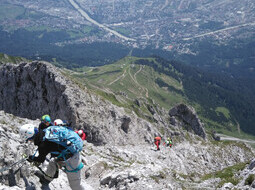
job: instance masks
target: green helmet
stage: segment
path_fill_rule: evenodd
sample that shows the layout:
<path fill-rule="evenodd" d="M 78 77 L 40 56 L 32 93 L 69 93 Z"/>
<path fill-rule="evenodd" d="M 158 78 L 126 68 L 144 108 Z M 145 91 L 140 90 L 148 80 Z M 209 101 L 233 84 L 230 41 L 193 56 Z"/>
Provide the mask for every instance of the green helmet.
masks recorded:
<path fill-rule="evenodd" d="M 42 122 L 51 122 L 51 119 L 49 115 L 43 115 L 41 119 Z"/>
<path fill-rule="evenodd" d="M 166 139 L 169 141 L 172 139 L 170 137 Z"/>

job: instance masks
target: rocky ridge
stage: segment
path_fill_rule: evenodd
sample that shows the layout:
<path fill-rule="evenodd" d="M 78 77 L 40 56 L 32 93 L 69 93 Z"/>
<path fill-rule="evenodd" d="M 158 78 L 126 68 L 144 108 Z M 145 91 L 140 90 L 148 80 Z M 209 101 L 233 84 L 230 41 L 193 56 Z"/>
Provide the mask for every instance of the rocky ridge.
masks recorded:
<path fill-rule="evenodd" d="M 0 169 L 20 159 L 23 153 L 32 154 L 35 148 L 33 145 L 25 145 L 19 140 L 18 127 L 26 123 L 33 123 L 38 126 L 40 115 L 49 114 L 54 118 L 61 118 L 69 120 L 77 129 L 84 128 L 88 136 L 88 140 L 82 153 L 86 162 L 82 177 L 88 189 L 152 189 L 156 188 L 163 189 L 195 189 L 216 188 L 221 180 L 215 179 L 200 181 L 203 175 L 220 170 L 226 167 L 242 162 L 250 161 L 254 156 L 253 150 L 247 144 L 233 143 L 219 143 L 214 144 L 207 138 L 202 124 L 193 109 L 184 105 L 178 105 L 162 116 L 155 114 L 158 123 L 154 124 L 137 117 L 134 113 L 128 113 L 122 108 L 115 106 L 90 92 L 85 88 L 81 88 L 71 80 L 62 75 L 60 70 L 45 62 L 33 62 L 16 65 L 8 64 L 0 65 L 0 109 L 5 111 L 0 111 L 0 136 L 1 146 Z M 0 179 L 0 189 L 11 188 L 22 189 L 26 188 L 37 189 L 42 188 L 34 174 L 36 168 L 26 163 L 21 167 L 20 165 L 2 173 Z M 172 149 L 161 146 L 161 151 L 154 151 L 153 138 L 156 133 L 164 138 L 169 135 L 173 137 L 174 145 Z M 60 176 L 50 184 L 49 189 L 67 188 L 68 184 L 65 174 L 61 171 Z M 161 127 L 165 129 L 164 134 L 159 132 Z"/>

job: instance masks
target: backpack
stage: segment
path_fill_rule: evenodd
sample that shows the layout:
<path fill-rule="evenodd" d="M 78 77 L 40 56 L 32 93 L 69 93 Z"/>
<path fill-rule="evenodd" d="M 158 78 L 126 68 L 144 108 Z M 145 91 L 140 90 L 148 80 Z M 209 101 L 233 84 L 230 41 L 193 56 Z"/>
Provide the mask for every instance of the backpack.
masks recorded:
<path fill-rule="evenodd" d="M 79 135 L 72 130 L 69 129 L 63 126 L 49 126 L 48 128 L 44 129 L 45 135 L 43 138 L 44 141 L 47 140 L 58 144 L 61 145 L 66 148 L 66 149 L 61 152 L 60 155 L 64 157 L 66 153 L 67 154 L 69 153 L 73 154 L 77 153 L 81 151 L 83 147 L 83 142 Z"/>

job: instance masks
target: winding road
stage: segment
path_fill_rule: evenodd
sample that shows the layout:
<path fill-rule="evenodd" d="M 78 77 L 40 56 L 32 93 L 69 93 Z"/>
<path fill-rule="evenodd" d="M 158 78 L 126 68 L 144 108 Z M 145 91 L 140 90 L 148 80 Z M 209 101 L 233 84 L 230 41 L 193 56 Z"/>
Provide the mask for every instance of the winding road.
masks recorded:
<path fill-rule="evenodd" d="M 221 134 L 216 133 L 218 134 L 215 135 L 220 137 L 220 140 L 227 140 L 232 141 L 243 142 L 248 143 L 255 144 L 255 141 L 253 140 L 249 140 L 241 139 L 234 137 L 229 136 Z"/>

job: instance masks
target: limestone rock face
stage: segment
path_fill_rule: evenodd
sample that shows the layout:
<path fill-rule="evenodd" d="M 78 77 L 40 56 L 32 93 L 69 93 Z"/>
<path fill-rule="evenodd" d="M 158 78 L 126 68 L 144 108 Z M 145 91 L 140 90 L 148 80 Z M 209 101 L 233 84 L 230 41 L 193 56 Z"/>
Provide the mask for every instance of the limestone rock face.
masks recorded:
<path fill-rule="evenodd" d="M 40 118 L 44 114 L 48 113 L 55 117 L 60 117 L 72 120 L 74 116 L 72 108 L 69 104 L 69 99 L 66 93 L 69 89 L 66 89 L 66 81 L 58 74 L 57 69 L 53 67 L 49 64 L 45 62 L 34 62 L 30 63 L 23 63 L 16 65 L 10 64 L 2 65 L 0 68 L 0 109 L 18 116 L 34 119 Z"/>
<path fill-rule="evenodd" d="M 194 108 L 188 106 L 184 104 L 180 104 L 176 106 L 169 110 L 170 120 L 171 124 L 172 124 L 176 126 L 182 127 L 190 132 L 193 131 L 193 133 L 200 136 L 205 139 L 206 137 L 206 135 L 203 124 L 202 124 L 195 111 Z"/>

